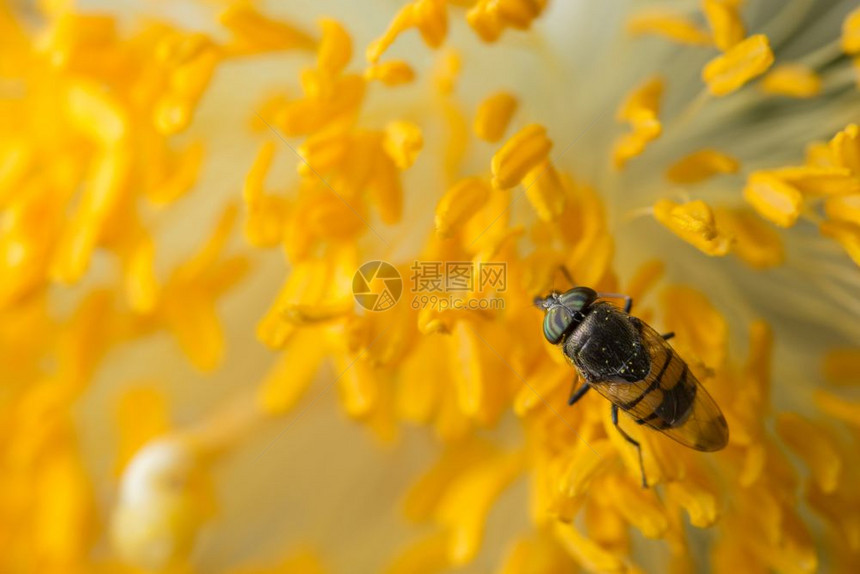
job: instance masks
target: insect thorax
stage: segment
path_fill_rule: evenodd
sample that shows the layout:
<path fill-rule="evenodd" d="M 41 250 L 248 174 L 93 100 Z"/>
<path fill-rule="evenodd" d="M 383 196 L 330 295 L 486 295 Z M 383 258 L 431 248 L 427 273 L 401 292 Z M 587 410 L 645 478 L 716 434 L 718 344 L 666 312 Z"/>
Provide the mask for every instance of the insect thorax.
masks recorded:
<path fill-rule="evenodd" d="M 633 382 L 644 379 L 648 375 L 650 368 L 650 354 L 644 346 L 638 330 L 629 316 L 607 303 L 599 302 L 592 305 L 586 317 L 566 338 L 563 349 L 566 356 L 572 361 L 583 377 L 590 381 L 600 381 L 621 379 Z"/>

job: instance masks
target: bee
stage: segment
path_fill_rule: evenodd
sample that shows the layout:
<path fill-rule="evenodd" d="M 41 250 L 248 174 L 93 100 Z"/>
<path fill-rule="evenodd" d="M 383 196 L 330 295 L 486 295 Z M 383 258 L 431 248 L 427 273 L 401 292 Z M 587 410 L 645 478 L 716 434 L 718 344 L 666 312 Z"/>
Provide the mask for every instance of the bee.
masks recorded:
<path fill-rule="evenodd" d="M 626 433 L 618 424 L 618 410 L 624 411 L 638 424 L 660 431 L 685 446 L 701 451 L 718 451 L 726 446 L 729 434 L 728 425 L 719 407 L 676 352 L 667 342 L 674 334 L 661 335 L 643 321 L 629 314 L 633 303 L 630 296 L 611 293 L 598 293 L 589 287 L 577 286 L 563 293 L 554 291 L 545 297 L 535 298 L 535 304 L 545 312 L 543 327 L 544 335 L 550 343 L 562 346 L 563 353 L 576 368 L 584 383 L 577 388 L 575 379 L 569 401 L 571 406 L 593 388 L 610 401 L 612 423 L 626 441 L 636 447 L 642 476 L 642 486 L 647 488 L 640 444 Z M 601 299 L 625 299 L 624 311 Z"/>

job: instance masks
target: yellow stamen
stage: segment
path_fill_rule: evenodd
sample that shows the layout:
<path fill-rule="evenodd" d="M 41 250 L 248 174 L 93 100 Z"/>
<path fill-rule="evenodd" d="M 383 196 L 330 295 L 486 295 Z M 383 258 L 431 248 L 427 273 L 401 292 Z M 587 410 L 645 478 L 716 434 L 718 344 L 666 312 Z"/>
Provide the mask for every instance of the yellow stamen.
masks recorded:
<path fill-rule="evenodd" d="M 567 497 L 578 497 L 588 492 L 594 478 L 604 473 L 616 459 L 608 454 L 614 451 L 612 443 L 607 439 L 589 441 L 588 445 L 580 441 L 576 446 L 573 454 L 561 475 L 558 487 Z M 595 456 L 594 451 L 601 454 Z M 534 391 L 530 391 L 534 396 Z"/>
<path fill-rule="evenodd" d="M 832 439 L 826 432 L 807 419 L 794 413 L 781 413 L 777 418 L 776 429 L 781 438 L 798 456 L 804 460 L 810 469 L 813 477 L 821 490 L 826 493 L 833 492 L 838 485 L 842 471 L 842 461 Z"/>
<path fill-rule="evenodd" d="M 842 32 L 841 45 L 844 52 L 848 54 L 856 54 L 860 53 L 860 7 L 849 14 L 845 19 L 843 23 Z"/>
<path fill-rule="evenodd" d="M 704 149 L 689 154 L 671 166 L 666 173 L 666 177 L 674 183 L 683 184 L 692 184 L 707 180 L 715 175 L 736 173 L 739 168 L 739 163 L 735 158 L 713 149 Z"/>
<path fill-rule="evenodd" d="M 356 139 L 339 130 L 325 130 L 317 133 L 307 138 L 303 144 L 297 150 L 302 159 L 296 163 L 298 173 L 302 176 L 308 178 L 315 178 L 320 174 L 326 173 L 337 168 L 343 167 L 343 163 L 351 147 L 362 147 Z M 260 153 L 249 177 L 258 178 L 257 170 L 268 169 L 273 151 L 264 148 Z M 368 141 L 368 148 L 376 145 L 376 141 Z M 256 162 L 265 162 L 259 164 L 259 168 Z"/>
<path fill-rule="evenodd" d="M 823 370 L 825 377 L 832 383 L 838 385 L 851 385 L 860 383 L 860 349 L 854 348 L 843 348 L 829 351 L 825 356 Z"/>
<path fill-rule="evenodd" d="M 525 30 L 529 28 L 533 20 L 539 16 L 545 4 L 545 0 L 498 0 L 498 9 L 500 16 L 504 19 L 505 23 L 516 29 Z"/>
<path fill-rule="evenodd" d="M 552 147 L 552 143 L 546 134 L 546 130 L 543 126 L 536 124 L 530 124 L 512 136 L 492 158 L 493 186 L 500 189 L 509 189 L 520 183 L 530 171 L 546 160 Z"/>
<path fill-rule="evenodd" d="M 656 11 L 637 14 L 628 19 L 626 27 L 628 32 L 633 35 L 659 35 L 679 43 L 697 45 L 709 45 L 713 42 L 709 33 L 682 15 Z"/>
<path fill-rule="evenodd" d="M 661 297 L 664 309 L 664 321 L 666 328 L 677 334 L 677 345 L 690 350 L 694 356 L 700 358 L 708 367 L 716 367 L 722 365 L 725 359 L 728 336 L 728 325 L 725 319 L 703 294 L 689 287 L 671 286 L 664 290 Z"/>
<path fill-rule="evenodd" d="M 616 113 L 616 119 L 620 122 L 626 122 L 634 126 L 641 122 L 647 123 L 656 118 L 659 113 L 661 100 L 665 89 L 665 80 L 661 77 L 655 76 L 636 87 L 627 97 Z"/>
<path fill-rule="evenodd" d="M 246 176 L 243 191 L 243 195 L 244 201 L 250 206 L 252 206 L 263 197 L 265 178 L 271 166 L 276 149 L 275 142 L 268 141 L 262 145 L 251 167 Z"/>
<path fill-rule="evenodd" d="M 802 192 L 807 194 L 822 195 L 847 194 L 860 193 L 860 178 L 854 176 L 848 168 L 836 167 L 815 167 L 802 166 L 798 167 L 787 167 L 771 170 L 771 174 Z"/>
<path fill-rule="evenodd" d="M 618 138 L 613 149 L 613 165 L 618 169 L 624 168 L 628 160 L 641 154 L 649 142 L 655 139 L 659 136 L 662 131 L 662 127 L 658 121 L 655 120 L 649 123 L 644 122 L 640 124 L 641 127 L 635 131 L 623 135 Z"/>
<path fill-rule="evenodd" d="M 613 553 L 581 534 L 573 524 L 567 524 L 557 521 L 552 526 L 554 535 L 561 545 L 585 568 L 591 571 L 609 573 L 620 573 L 626 571 L 625 563 Z"/>
<path fill-rule="evenodd" d="M 275 143 L 270 141 L 263 144 L 245 178 L 245 185 L 242 191 L 242 195 L 249 206 L 253 206 L 258 201 L 262 198 L 265 181 L 275 155 Z"/>
<path fill-rule="evenodd" d="M 539 218 L 545 221 L 551 221 L 559 217 L 565 208 L 566 200 L 566 192 L 563 181 L 550 161 L 545 161 L 530 171 L 523 181 L 527 197 L 534 208 Z"/>
<path fill-rule="evenodd" d="M 288 136 L 308 135 L 322 130 L 327 127 L 335 129 L 351 123 L 365 95 L 366 84 L 363 76 L 352 74 L 344 74 L 330 85 L 325 98 L 321 99 L 314 97 L 290 101 L 283 109 L 279 110 L 276 120 L 277 126 Z"/>
<path fill-rule="evenodd" d="M 729 252 L 731 245 L 729 237 L 718 227 L 712 210 L 707 204 L 700 200 L 693 201 L 683 204 L 678 204 L 666 198 L 657 202 L 654 206 L 654 215 L 657 220 L 678 236 L 707 254 L 714 256 L 722 256 Z"/>
<path fill-rule="evenodd" d="M 94 141 L 103 145 L 117 145 L 126 137 L 128 120 L 122 107 L 106 92 L 93 84 L 80 82 L 69 88 L 67 103 L 69 116 L 75 126 Z"/>
<path fill-rule="evenodd" d="M 580 243 L 567 259 L 566 262 L 569 267 L 576 270 L 578 281 L 583 284 L 600 286 L 610 273 L 615 250 L 614 240 L 612 236 L 604 232 L 588 238 Z"/>
<path fill-rule="evenodd" d="M 500 36 L 504 29 L 504 22 L 498 10 L 498 3 L 491 0 L 478 0 L 474 5 L 467 13 L 467 21 L 470 26 L 483 41 L 490 43 L 495 42 Z"/>
<path fill-rule="evenodd" d="M 857 265 L 860 265 L 860 224 L 858 224 L 842 221 L 824 221 L 820 226 L 820 230 L 823 235 L 830 237 L 838 242 Z"/>
<path fill-rule="evenodd" d="M 49 569 L 64 570 L 68 568 L 77 569 L 77 565 L 86 563 L 87 549 L 91 547 L 96 531 L 95 505 L 91 490 L 92 486 L 84 466 L 77 453 L 51 450 L 43 464 L 39 465 L 25 492 L 31 489 L 36 493 L 36 498 L 28 513 L 29 528 L 33 531 L 33 552 L 37 552 L 39 557 L 38 563 Z"/>
<path fill-rule="evenodd" d="M 355 360 L 346 356 L 341 356 L 335 358 L 335 365 L 339 376 L 337 383 L 342 405 L 347 415 L 353 418 L 360 419 L 368 416 L 377 405 L 380 394 L 380 378 L 377 372 L 362 359 Z"/>
<path fill-rule="evenodd" d="M 159 284 L 155 276 L 154 264 L 155 260 L 155 248 L 152 240 L 146 233 L 141 233 L 141 237 L 135 242 L 125 263 L 125 287 L 130 307 L 139 313 L 148 313 L 156 307 L 159 291 Z"/>
<path fill-rule="evenodd" d="M 714 42 L 721 51 L 726 52 L 744 39 L 746 32 L 740 16 L 738 2 L 727 0 L 703 0 L 703 10 L 713 34 Z"/>
<path fill-rule="evenodd" d="M 860 428 L 860 402 L 843 399 L 826 391 L 818 390 L 813 392 L 813 398 L 817 407 L 825 413 L 852 426 Z"/>
<path fill-rule="evenodd" d="M 805 152 L 805 164 L 810 166 L 821 167 L 835 167 L 835 161 L 829 143 L 817 141 L 808 143 Z"/>
<path fill-rule="evenodd" d="M 500 574 L 531 574 L 557 572 L 572 572 L 576 567 L 569 556 L 544 533 L 536 537 L 519 539 L 513 549 L 506 558 Z"/>
<path fill-rule="evenodd" d="M 479 105 L 473 126 L 474 132 L 480 139 L 492 143 L 498 142 L 503 136 L 518 105 L 517 99 L 508 92 L 498 92 L 488 97 Z"/>
<path fill-rule="evenodd" d="M 74 214 L 63 233 L 51 267 L 51 275 L 60 282 L 73 283 L 80 279 L 88 267 L 92 253 L 98 243 L 103 226 L 119 201 L 124 190 L 130 161 L 129 150 L 123 147 L 116 147 L 106 152 L 93 163 L 93 168 L 89 183 Z"/>
<path fill-rule="evenodd" d="M 654 259 L 641 265 L 631 279 L 625 291 L 628 295 L 636 301 L 640 300 L 653 289 L 653 287 L 663 276 L 665 272 L 665 263 L 658 259 Z"/>
<path fill-rule="evenodd" d="M 381 220 L 386 224 L 391 225 L 399 222 L 402 216 L 403 208 L 403 190 L 400 175 L 394 162 L 387 154 L 379 153 L 376 159 L 373 176 L 368 185 L 368 194 L 379 211 Z M 402 159 L 406 162 L 409 158 L 405 154 L 414 152 L 404 150 Z M 353 214 L 353 220 L 363 224 L 363 222 Z M 321 219 L 320 224 L 325 227 L 326 222 Z"/>
<path fill-rule="evenodd" d="M 293 269 L 271 307 L 260 321 L 257 328 L 257 336 L 262 342 L 271 347 L 278 348 L 282 347 L 296 330 L 295 324 L 284 320 L 284 310 L 291 306 L 300 304 L 309 305 L 317 304 L 323 299 L 326 287 L 330 280 L 328 265 L 321 261 L 309 261 L 295 265 Z"/>
<path fill-rule="evenodd" d="M 784 260 L 784 248 L 780 234 L 748 209 L 740 208 L 715 208 L 715 214 L 720 226 L 728 236 L 733 238 L 732 252 L 747 264 L 756 269 L 764 269 L 780 265 Z"/>
<path fill-rule="evenodd" d="M 462 62 L 459 53 L 453 49 L 447 49 L 439 55 L 435 63 L 433 73 L 434 82 L 439 93 L 449 95 L 453 93 L 458 78 L 462 68 Z"/>
<path fill-rule="evenodd" d="M 585 525 L 588 537 L 593 542 L 619 556 L 627 555 L 630 551 L 630 530 L 627 521 L 613 509 L 609 500 L 599 500 L 589 497 L 585 507 Z M 635 569 L 630 568 L 629 572 L 634 573 Z"/>
<path fill-rule="evenodd" d="M 707 489 L 692 477 L 685 477 L 685 479 L 677 482 L 670 483 L 667 487 L 667 495 L 685 509 L 689 516 L 691 525 L 701 528 L 706 528 L 711 526 L 718 520 L 719 514 L 717 499 L 711 491 Z"/>
<path fill-rule="evenodd" d="M 647 538 L 661 538 L 668 528 L 668 521 L 665 510 L 652 490 L 645 490 L 638 484 L 629 479 L 613 478 L 606 482 L 607 491 L 611 493 L 610 499 L 616 511 Z"/>
<path fill-rule="evenodd" d="M 436 383 L 448 375 L 447 362 L 442 359 L 445 349 L 444 342 L 441 337 L 427 337 L 417 343 L 414 351 L 405 358 L 403 368 L 408 370 L 413 375 L 401 381 L 396 390 L 396 411 L 401 419 L 419 424 L 429 424 L 438 409 L 442 388 Z"/>
<path fill-rule="evenodd" d="M 35 154 L 32 144 L 24 139 L 8 137 L 0 143 L 0 206 L 5 207 L 12 189 L 16 187 L 32 165 Z"/>
<path fill-rule="evenodd" d="M 451 566 L 451 562 L 448 558 L 447 551 L 449 534 L 444 532 L 434 533 L 411 544 L 396 557 L 392 563 L 385 568 L 382 574 L 402 574 L 431 573 L 445 570 Z"/>
<path fill-rule="evenodd" d="M 440 46 L 447 35 L 447 13 L 444 0 L 416 0 L 401 8 L 392 21 L 383 36 L 370 43 L 366 51 L 366 58 L 371 63 L 376 63 L 385 51 L 390 47 L 400 34 L 412 27 L 418 28 L 425 43 L 432 48 L 436 48 Z"/>
<path fill-rule="evenodd" d="M 191 190 L 198 178 L 203 164 L 205 148 L 199 140 L 189 145 L 177 155 L 173 163 L 169 178 L 160 182 L 147 190 L 147 197 L 154 204 L 158 206 L 164 206 L 178 200 Z"/>
<path fill-rule="evenodd" d="M 762 90 L 767 93 L 798 98 L 811 98 L 817 96 L 821 91 L 822 83 L 820 77 L 811 69 L 801 64 L 783 64 L 773 68 L 763 79 L 761 83 Z"/>
<path fill-rule="evenodd" d="M 831 219 L 849 222 L 860 225 L 860 193 L 853 195 L 849 195 L 830 197 L 826 198 L 824 204 L 824 210 L 826 215 Z"/>
<path fill-rule="evenodd" d="M 177 133 L 183 130 L 190 124 L 195 107 L 209 83 L 221 58 L 221 51 L 211 40 L 199 34 L 191 34 L 177 39 L 176 44 L 164 47 L 166 65 L 173 65 L 170 73 L 168 89 L 161 95 L 155 104 L 154 115 L 155 125 L 162 134 L 168 135 Z"/>
<path fill-rule="evenodd" d="M 492 505 L 506 487 L 520 472 L 523 458 L 517 453 L 494 456 L 455 480 L 437 507 L 436 514 L 437 521 L 450 530 L 448 553 L 449 558 L 454 565 L 465 564 L 472 560 L 479 549 L 488 514 Z"/>
<path fill-rule="evenodd" d="M 420 32 L 423 40 L 429 47 L 436 48 L 442 45 L 447 35 L 448 29 L 447 11 L 444 0 L 415 0 L 413 7 L 416 26 Z"/>
<path fill-rule="evenodd" d="M 393 86 L 411 83 L 415 77 L 415 73 L 412 67 L 406 62 L 398 60 L 388 62 L 380 63 L 369 66 L 365 71 L 364 76 L 368 81 L 374 80 L 379 81 L 388 86 Z"/>
<path fill-rule="evenodd" d="M 422 521 L 431 517 L 442 497 L 456 478 L 461 474 L 482 463 L 492 452 L 488 444 L 471 437 L 469 439 L 455 443 L 449 443 L 436 463 L 426 471 L 422 475 L 412 486 L 407 493 L 404 502 L 404 514 L 411 521 Z"/>
<path fill-rule="evenodd" d="M 792 227 L 799 216 L 803 200 L 801 193 L 796 187 L 788 184 L 770 172 L 754 172 L 749 177 L 743 193 L 745 198 L 756 210 L 762 216 L 780 227 Z"/>
<path fill-rule="evenodd" d="M 553 376 L 553 371 L 550 367 L 539 370 L 529 381 L 529 385 L 524 385 L 517 394 L 514 400 L 513 409 L 517 416 L 523 418 L 534 410 L 540 408 L 543 404 L 541 398 L 547 396 L 558 389 L 561 384 L 569 383 L 569 377 L 562 378 L 557 375 Z"/>
<path fill-rule="evenodd" d="M 774 58 L 767 37 L 763 35 L 755 35 L 747 38 L 734 46 L 724 54 L 710 61 L 703 70 L 702 77 L 712 95 L 723 96 L 733 93 L 754 78 L 766 72 L 773 62 Z"/>
<path fill-rule="evenodd" d="M 835 135 L 829 143 L 829 148 L 836 166 L 847 168 L 852 172 L 854 176 L 860 178 L 860 128 L 855 124 L 851 124 Z"/>
<path fill-rule="evenodd" d="M 323 31 L 322 39 L 318 47 L 317 60 L 317 66 L 323 73 L 334 76 L 342 71 L 347 66 L 352 55 L 352 42 L 350 36 L 340 23 L 333 19 L 325 18 L 320 21 L 320 25 Z"/>
<path fill-rule="evenodd" d="M 117 409 L 117 416 L 119 428 L 119 451 L 115 469 L 116 474 L 121 473 L 136 452 L 149 441 L 167 433 L 170 427 L 168 406 L 166 397 L 155 386 L 133 387 L 122 394 Z"/>
<path fill-rule="evenodd" d="M 386 127 L 383 142 L 383 148 L 401 171 L 411 167 L 423 145 L 423 136 L 420 128 L 413 123 L 405 121 L 390 122 Z"/>
<path fill-rule="evenodd" d="M 486 347 L 473 327 L 460 323 L 454 329 L 449 341 L 450 345 L 448 350 L 452 366 L 453 381 L 457 399 L 457 403 L 462 413 L 471 418 L 477 418 L 479 414 L 487 406 L 490 392 L 487 383 L 492 378 L 488 372 L 486 361 L 483 360 Z"/>
<path fill-rule="evenodd" d="M 313 381 L 328 350 L 323 341 L 322 332 L 317 328 L 306 328 L 300 330 L 291 340 L 291 344 L 282 352 L 275 363 L 269 370 L 257 390 L 257 399 L 260 410 L 269 415 L 282 415 L 288 412 L 298 403 Z"/>
<path fill-rule="evenodd" d="M 50 62 L 53 66 L 90 74 L 94 72 L 110 74 L 116 72 L 116 65 L 122 62 L 114 52 L 118 37 L 115 18 L 109 15 L 91 14 L 76 14 L 69 10 L 65 10 L 57 18 L 46 34 L 43 48 Z M 8 31 L 11 37 L 13 30 L 17 27 L 12 17 L 4 18 L 8 23 L 4 28 L 4 35 Z"/>
<path fill-rule="evenodd" d="M 232 42 L 226 46 L 227 52 L 236 55 L 246 55 L 270 51 L 289 50 L 312 50 L 316 46 L 313 38 L 287 22 L 271 19 L 258 12 L 250 3 L 242 2 L 237 2 L 230 5 L 219 16 L 220 21 L 233 35 Z"/>
<path fill-rule="evenodd" d="M 246 176 L 243 192 L 243 196 L 248 213 L 244 228 L 245 235 L 249 243 L 257 247 L 273 247 L 281 243 L 288 215 L 289 204 L 284 199 L 265 194 L 264 187 L 265 178 L 268 172 L 275 153 L 275 142 L 266 142 L 259 151 L 251 168 Z"/>
<path fill-rule="evenodd" d="M 660 136 L 662 132 L 662 127 L 658 117 L 665 82 L 659 77 L 654 77 L 634 89 L 619 109 L 616 115 L 617 120 L 626 122 L 631 125 L 633 131 L 620 137 L 616 142 L 613 152 L 613 161 L 616 168 L 622 168 L 628 160 L 642 153 L 647 144 Z"/>

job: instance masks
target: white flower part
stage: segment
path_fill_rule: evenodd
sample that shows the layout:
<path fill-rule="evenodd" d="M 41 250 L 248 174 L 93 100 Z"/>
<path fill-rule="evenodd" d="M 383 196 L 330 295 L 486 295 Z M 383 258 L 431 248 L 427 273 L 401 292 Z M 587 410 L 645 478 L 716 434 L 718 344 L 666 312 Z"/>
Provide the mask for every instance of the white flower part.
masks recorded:
<path fill-rule="evenodd" d="M 187 558 L 191 551 L 202 520 L 198 494 L 190 487 L 196 474 L 200 472 L 199 460 L 189 442 L 174 437 L 155 441 L 141 449 L 128 465 L 121 479 L 118 502 L 112 517 L 111 536 L 115 548 L 125 560 L 142 568 L 159 570 L 181 562 Z"/>
<path fill-rule="evenodd" d="M 187 442 L 173 438 L 157 440 L 142 448 L 129 463 L 123 474 L 119 491 L 120 503 L 131 504 L 145 504 L 155 497 L 164 496 L 168 490 L 178 491 L 183 488 L 196 464 L 196 456 Z"/>

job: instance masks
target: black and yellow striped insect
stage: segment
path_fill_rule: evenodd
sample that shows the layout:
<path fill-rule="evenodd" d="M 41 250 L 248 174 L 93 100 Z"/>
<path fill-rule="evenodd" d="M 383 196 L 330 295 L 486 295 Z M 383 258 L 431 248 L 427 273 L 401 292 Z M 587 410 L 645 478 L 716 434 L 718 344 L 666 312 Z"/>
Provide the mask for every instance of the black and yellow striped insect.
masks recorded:
<path fill-rule="evenodd" d="M 643 321 L 630 315 L 632 300 L 629 296 L 614 294 L 599 294 L 591 288 L 579 286 L 562 293 L 553 291 L 547 297 L 535 299 L 535 304 L 545 311 L 543 330 L 549 343 L 562 346 L 565 355 L 577 369 L 585 384 L 572 388 L 569 404 L 573 405 L 592 387 L 612 403 L 611 414 L 614 426 L 628 442 L 637 448 L 643 487 L 647 487 L 640 444 L 618 426 L 618 410 L 624 411 L 638 423 L 662 432 L 683 445 L 701 451 L 716 451 L 725 447 L 728 441 L 728 425 L 718 406 L 672 347 L 666 342 L 673 334 L 661 335 Z M 601 299 L 626 299 L 624 311 Z"/>

